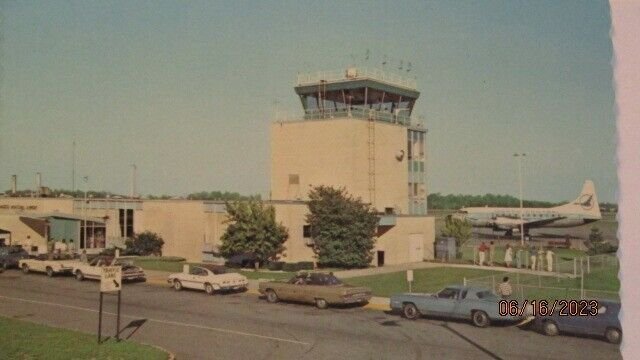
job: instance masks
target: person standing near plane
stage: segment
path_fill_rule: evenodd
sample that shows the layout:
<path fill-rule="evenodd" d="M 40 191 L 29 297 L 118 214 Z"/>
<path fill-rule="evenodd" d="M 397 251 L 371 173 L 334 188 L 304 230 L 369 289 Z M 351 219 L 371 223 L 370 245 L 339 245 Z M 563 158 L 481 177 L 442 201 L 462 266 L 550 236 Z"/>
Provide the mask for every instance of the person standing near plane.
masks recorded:
<path fill-rule="evenodd" d="M 485 256 L 486 252 L 488 249 L 487 245 L 483 242 L 482 241 L 478 248 L 479 256 L 479 265 L 482 266 L 484 265 L 485 260 Z"/>
<path fill-rule="evenodd" d="M 537 256 L 538 269 L 539 271 L 543 271 L 544 269 L 544 251 L 542 246 L 539 246 Z"/>
<path fill-rule="evenodd" d="M 511 244 L 507 244 L 506 246 L 504 259 L 506 266 L 506 267 L 510 268 L 513 260 L 513 250 L 510 245 Z"/>
<path fill-rule="evenodd" d="M 534 249 L 532 249 L 530 253 L 531 266 L 531 270 L 536 270 L 536 253 Z"/>
<path fill-rule="evenodd" d="M 495 255 L 495 246 L 494 241 L 490 241 L 489 248 L 489 260 L 488 262 L 489 266 L 493 266 Z"/>
<path fill-rule="evenodd" d="M 546 255 L 547 266 L 547 270 L 548 272 L 552 272 L 553 270 L 553 257 L 554 253 L 552 252 L 551 248 L 547 248 Z"/>

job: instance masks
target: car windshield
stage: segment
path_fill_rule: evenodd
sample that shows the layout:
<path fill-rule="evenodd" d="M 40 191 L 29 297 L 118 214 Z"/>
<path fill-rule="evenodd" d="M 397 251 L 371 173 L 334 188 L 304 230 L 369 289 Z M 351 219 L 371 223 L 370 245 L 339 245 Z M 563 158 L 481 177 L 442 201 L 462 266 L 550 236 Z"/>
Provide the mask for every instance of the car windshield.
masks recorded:
<path fill-rule="evenodd" d="M 318 273 L 316 274 L 311 274 L 309 281 L 310 285 L 340 285 L 341 281 L 334 276 L 330 274 L 326 274 Z"/>
<path fill-rule="evenodd" d="M 476 295 L 479 299 L 497 299 L 497 296 L 491 292 L 489 291 L 479 291 L 481 292 L 477 292 Z"/>
<path fill-rule="evenodd" d="M 448 299 L 456 299 L 457 295 L 459 291 L 458 289 L 448 288 L 446 288 L 437 293 L 437 297 L 439 298 Z"/>

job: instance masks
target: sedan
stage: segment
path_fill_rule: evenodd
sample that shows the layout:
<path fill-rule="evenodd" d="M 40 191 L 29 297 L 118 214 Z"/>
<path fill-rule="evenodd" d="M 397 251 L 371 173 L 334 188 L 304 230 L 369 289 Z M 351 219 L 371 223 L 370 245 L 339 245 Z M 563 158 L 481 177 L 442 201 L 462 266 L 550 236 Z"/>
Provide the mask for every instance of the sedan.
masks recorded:
<path fill-rule="evenodd" d="M 499 312 L 499 303 L 500 299 L 489 290 L 484 288 L 453 285 L 449 286 L 434 294 L 408 293 L 393 295 L 390 299 L 391 311 L 400 312 L 408 319 L 417 319 L 423 315 L 470 320 L 476 327 L 488 327 L 492 321 L 516 321 L 524 319 L 524 316 L 501 316 Z"/>
<path fill-rule="evenodd" d="M 533 327 L 548 336 L 554 336 L 563 333 L 601 336 L 605 338 L 608 342 L 617 344 L 621 342 L 622 336 L 621 324 L 618 317 L 621 306 L 620 302 L 608 301 L 597 301 L 597 308 L 588 307 L 579 312 L 587 316 L 574 315 L 576 316 L 561 316 L 557 310 L 552 316 L 539 316 L 534 320 Z"/>

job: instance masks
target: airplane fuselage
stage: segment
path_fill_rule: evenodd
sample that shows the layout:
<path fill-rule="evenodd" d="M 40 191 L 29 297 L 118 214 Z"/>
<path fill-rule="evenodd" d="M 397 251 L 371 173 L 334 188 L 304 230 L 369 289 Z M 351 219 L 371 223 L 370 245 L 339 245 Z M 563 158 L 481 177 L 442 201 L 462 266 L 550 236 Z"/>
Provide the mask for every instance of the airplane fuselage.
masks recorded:
<path fill-rule="evenodd" d="M 538 228 L 542 227 L 553 228 L 562 228 L 579 226 L 600 220 L 600 218 L 578 213 L 567 213 L 556 210 L 553 208 L 524 208 L 522 211 L 522 222 L 528 228 Z M 462 211 L 467 213 L 463 216 L 473 227 L 480 227 L 493 228 L 503 230 L 516 229 L 520 227 L 520 221 L 521 217 L 519 208 L 463 208 Z M 538 225 L 526 225 L 529 223 L 544 222 L 549 221 Z"/>

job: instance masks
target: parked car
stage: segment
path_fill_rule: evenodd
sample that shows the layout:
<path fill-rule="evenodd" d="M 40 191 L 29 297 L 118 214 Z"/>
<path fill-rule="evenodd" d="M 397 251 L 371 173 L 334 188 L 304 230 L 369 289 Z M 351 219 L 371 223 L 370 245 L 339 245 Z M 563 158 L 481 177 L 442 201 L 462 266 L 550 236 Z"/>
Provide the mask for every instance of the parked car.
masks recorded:
<path fill-rule="evenodd" d="M 190 266 L 186 272 L 169 274 L 167 281 L 174 289 L 178 291 L 184 288 L 200 290 L 204 290 L 207 294 L 211 295 L 218 291 L 241 290 L 246 290 L 248 283 L 247 278 L 241 274 L 229 272 L 223 267 L 219 266 Z"/>
<path fill-rule="evenodd" d="M 42 272 L 47 274 L 47 276 L 52 277 L 57 274 L 71 273 L 73 269 L 72 262 L 64 260 L 61 261 L 57 260 L 44 260 L 40 258 L 35 258 L 33 259 L 19 259 L 18 264 L 19 268 L 26 274 L 30 272 Z"/>
<path fill-rule="evenodd" d="M 485 288 L 451 285 L 434 294 L 413 293 L 395 294 L 390 299 L 391 311 L 400 312 L 408 319 L 417 319 L 423 315 L 470 320 L 475 326 L 482 327 L 489 326 L 492 321 L 517 321 L 525 318 L 524 313 L 522 317 L 514 316 L 500 316 L 498 303 L 500 299 L 490 290 Z"/>
<path fill-rule="evenodd" d="M 371 289 L 364 287 L 356 287 L 344 284 L 332 274 L 315 272 L 313 273 L 301 273 L 295 276 L 286 282 L 273 281 L 267 282 L 261 282 L 259 285 L 259 292 L 266 296 L 267 301 L 274 303 L 280 300 L 301 302 L 315 304 L 319 309 L 324 309 L 333 304 L 348 304 L 355 303 L 366 304 L 371 298 Z"/>
<path fill-rule="evenodd" d="M 122 281 L 146 281 L 146 276 L 144 272 L 140 267 L 133 265 L 133 262 L 130 260 L 101 255 L 94 258 L 89 263 L 79 262 L 74 262 L 72 272 L 77 280 L 81 281 L 85 279 L 90 279 L 99 280 L 101 276 L 101 268 L 105 266 L 122 266 Z"/>
<path fill-rule="evenodd" d="M 246 268 L 248 267 L 253 268 L 255 263 L 258 259 L 254 253 L 249 252 L 245 252 L 229 257 L 225 263 L 225 266 L 235 268 Z"/>
<path fill-rule="evenodd" d="M 598 301 L 597 315 L 577 316 L 560 316 L 558 309 L 550 316 L 537 316 L 534 321 L 532 327 L 548 336 L 554 336 L 563 333 L 604 336 L 607 341 L 617 344 L 621 342 L 622 336 L 621 324 L 618 318 L 621 306 L 620 302 L 608 301 Z M 586 307 L 583 312 L 587 314 L 596 312 L 590 307 Z"/>
<path fill-rule="evenodd" d="M 4 246 L 0 248 L 0 268 L 4 269 L 13 268 L 18 268 L 18 260 L 30 258 L 28 254 L 21 246 Z"/>

